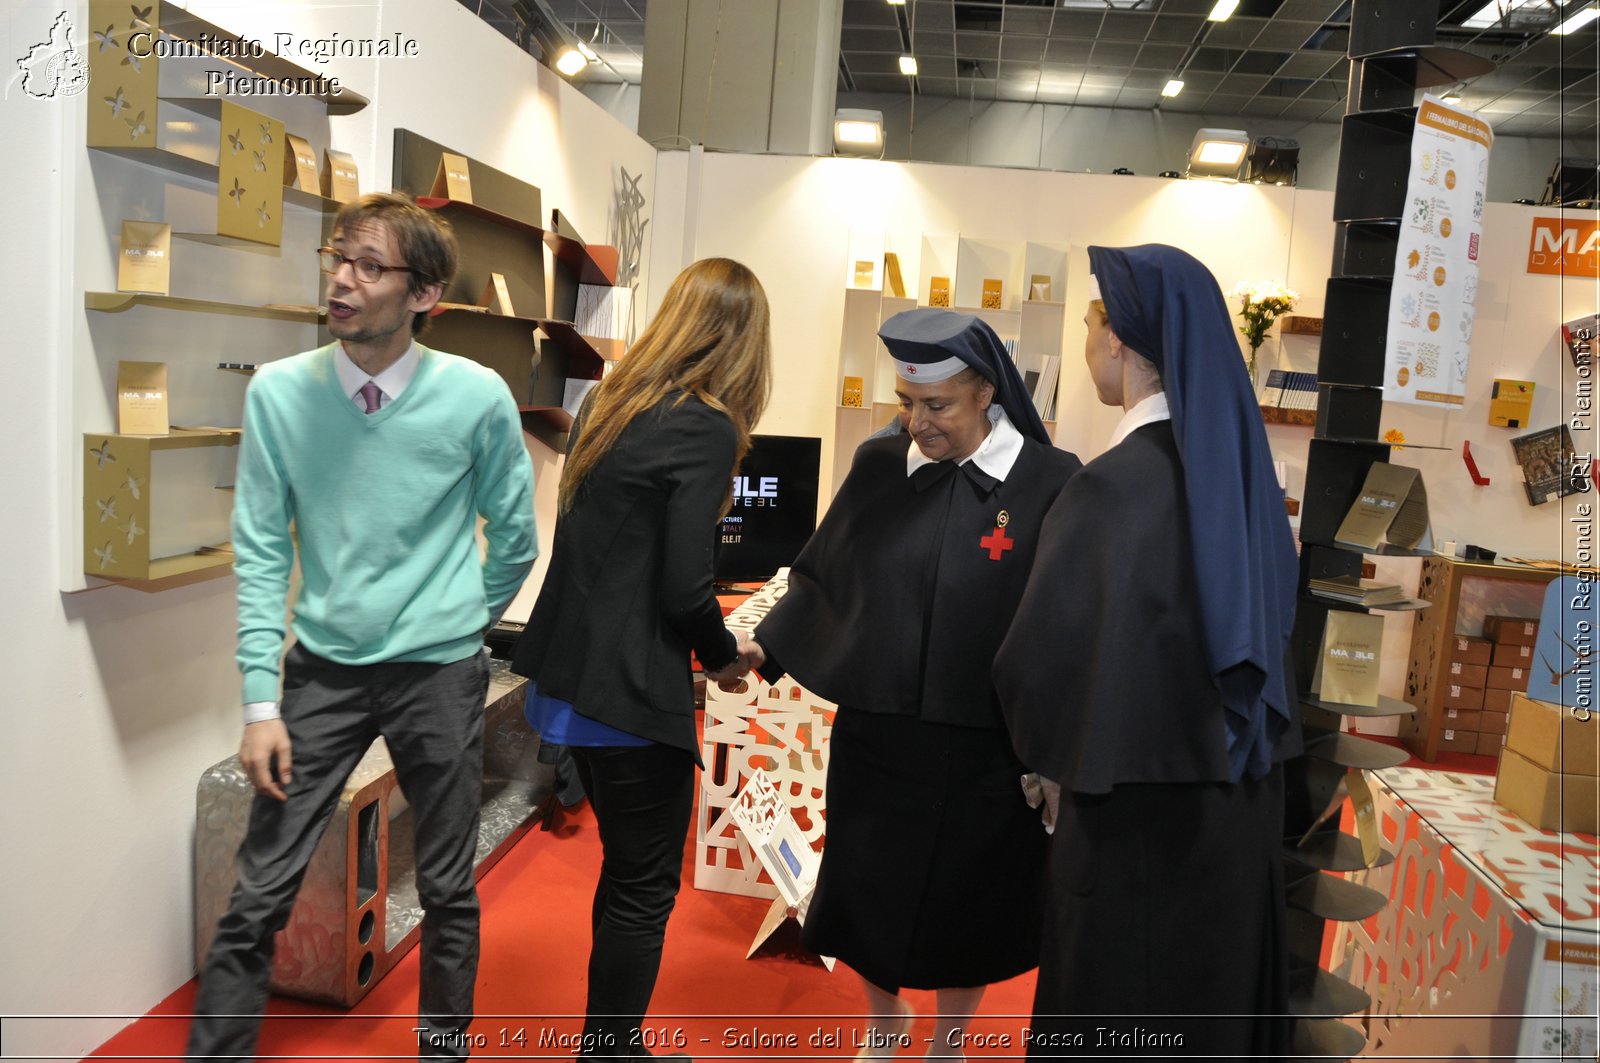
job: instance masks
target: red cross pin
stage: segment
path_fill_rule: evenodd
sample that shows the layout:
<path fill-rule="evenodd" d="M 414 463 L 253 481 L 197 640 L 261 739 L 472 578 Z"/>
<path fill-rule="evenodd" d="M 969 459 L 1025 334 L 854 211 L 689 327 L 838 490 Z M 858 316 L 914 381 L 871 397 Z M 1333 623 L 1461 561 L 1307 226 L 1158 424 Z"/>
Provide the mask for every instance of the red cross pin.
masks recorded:
<path fill-rule="evenodd" d="M 1001 559 L 1004 552 L 1013 548 L 1015 541 L 1006 535 L 1003 525 L 997 524 L 993 531 L 980 539 L 980 548 L 988 550 L 990 560 L 997 561 Z"/>

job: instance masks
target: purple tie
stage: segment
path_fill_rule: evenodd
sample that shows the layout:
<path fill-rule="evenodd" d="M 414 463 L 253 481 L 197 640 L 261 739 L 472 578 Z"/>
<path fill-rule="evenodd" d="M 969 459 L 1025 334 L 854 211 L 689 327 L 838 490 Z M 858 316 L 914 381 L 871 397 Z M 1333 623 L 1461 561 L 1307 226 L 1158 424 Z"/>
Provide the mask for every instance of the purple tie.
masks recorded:
<path fill-rule="evenodd" d="M 380 390 L 375 381 L 370 380 L 359 388 L 359 394 L 365 403 L 365 414 L 372 414 L 380 408 Z"/>

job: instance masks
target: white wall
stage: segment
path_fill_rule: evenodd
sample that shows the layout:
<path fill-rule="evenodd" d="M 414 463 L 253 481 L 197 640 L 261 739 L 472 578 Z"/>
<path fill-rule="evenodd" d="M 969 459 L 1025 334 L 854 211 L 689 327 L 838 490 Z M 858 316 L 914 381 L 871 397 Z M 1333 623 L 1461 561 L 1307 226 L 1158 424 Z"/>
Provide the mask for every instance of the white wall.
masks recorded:
<path fill-rule="evenodd" d="M 1211 267 L 1226 288 L 1239 280 L 1282 279 L 1306 292 L 1305 313 L 1319 313 L 1332 245 L 1330 194 L 1273 187 L 850 159 L 706 154 L 698 189 L 691 188 L 695 254 L 738 257 L 758 273 L 772 298 L 778 395 L 762 423 L 762 431 L 824 437 L 824 468 L 830 467 L 846 259 L 852 230 L 1035 241 L 1070 245 L 1075 251 L 1067 280 L 1068 320 L 1058 441 L 1086 458 L 1098 454 L 1117 417 L 1094 401 L 1079 354 L 1081 341 L 1074 308 L 1083 302 L 1082 249 L 1093 243 L 1113 245 L 1160 241 L 1186 246 Z M 663 170 L 675 155 L 662 154 Z"/>
<path fill-rule="evenodd" d="M 139 309 L 117 316 L 84 313 L 82 291 L 114 288 L 115 233 L 121 216 L 145 216 L 203 229 L 214 189 L 84 149 L 84 97 L 35 101 L 10 80 L 10 60 L 47 35 L 62 0 L 22 0 L 0 14 L 9 88 L 0 107 L 0 125 L 15 160 L 1 287 L 11 330 L 5 358 L 14 403 L 4 428 L 13 458 L 7 474 L 8 517 L 0 533 L 0 639 L 7 648 L 4 751 L 0 753 L 0 830 L 8 854 L 0 869 L 0 1013 L 113 1017 L 5 1022 L 6 1058 L 77 1055 L 92 1048 L 191 978 L 193 789 L 203 769 L 235 752 L 240 731 L 231 578 L 148 596 L 117 586 L 66 594 L 81 585 L 79 434 L 112 425 L 110 373 L 118 358 L 152 357 L 217 391 L 208 402 L 175 391 L 173 401 L 216 423 L 236 423 L 242 384 L 192 372 L 234 349 L 262 359 L 286 355 L 316 342 L 310 327 Z M 364 0 L 332 6 L 311 0 L 263 4 L 232 0 L 193 0 L 189 7 L 227 30 L 270 43 L 275 32 L 367 39 L 400 32 L 420 40 L 416 58 L 331 61 L 325 70 L 375 102 L 364 111 L 320 125 L 283 102 L 257 104 L 315 138 L 356 156 L 363 190 L 389 188 L 393 128 L 404 126 L 540 186 L 545 212 L 558 207 L 592 241 L 609 241 L 619 165 L 643 177 L 647 217 L 654 209 L 655 150 L 451 0 Z M 315 216 L 294 218 L 282 260 L 182 243 L 175 248 L 174 293 L 266 300 L 315 300 Z M 548 548 L 555 484 L 547 451 L 537 455 L 542 540 Z M 81 49 L 90 35 L 85 4 L 69 4 Z M 268 276 L 297 285 L 256 290 L 252 278 Z"/>

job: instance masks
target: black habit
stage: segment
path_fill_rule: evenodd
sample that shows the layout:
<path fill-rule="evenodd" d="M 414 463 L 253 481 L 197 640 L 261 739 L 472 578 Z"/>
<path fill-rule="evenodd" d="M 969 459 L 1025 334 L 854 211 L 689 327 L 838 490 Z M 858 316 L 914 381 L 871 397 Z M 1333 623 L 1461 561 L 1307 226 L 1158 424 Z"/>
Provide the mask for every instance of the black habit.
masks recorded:
<path fill-rule="evenodd" d="M 787 669 L 801 684 L 840 705 L 831 740 L 827 787 L 828 832 L 819 879 L 803 931 L 809 948 L 842 959 L 869 981 L 887 990 L 981 985 L 1011 977 L 1036 966 L 1046 838 L 1035 810 L 1027 808 L 1019 783 L 1023 767 L 1012 752 L 991 684 L 991 663 L 1027 581 L 1043 516 L 1080 463 L 1070 453 L 1024 438 L 1018 458 L 1002 482 L 973 464 L 933 463 L 907 476 L 907 436 L 866 441 L 818 530 L 791 568 L 787 593 L 755 632 L 771 659 L 764 675 Z"/>
<path fill-rule="evenodd" d="M 1064 489 L 1043 525 L 1034 575 L 995 663 L 995 680 L 1018 755 L 1033 769 L 1062 785 L 1060 816 L 1049 854 L 1051 878 L 1030 1056 L 1141 1056 L 1267 1058 L 1282 1047 L 1286 1012 L 1281 864 L 1282 766 L 1260 779 L 1231 783 L 1223 700 L 1208 669 L 1194 570 L 1183 471 L 1170 420 L 1144 425 L 1088 466 Z M 1298 750 L 1298 733 L 1289 732 L 1274 753 L 1275 762 Z"/>

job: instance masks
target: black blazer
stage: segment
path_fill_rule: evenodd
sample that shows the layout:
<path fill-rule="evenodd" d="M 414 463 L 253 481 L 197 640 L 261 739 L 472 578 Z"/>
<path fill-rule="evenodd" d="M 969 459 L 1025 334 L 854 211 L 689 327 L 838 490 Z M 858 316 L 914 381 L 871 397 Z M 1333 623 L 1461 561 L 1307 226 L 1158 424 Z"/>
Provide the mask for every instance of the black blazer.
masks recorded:
<path fill-rule="evenodd" d="M 707 669 L 716 670 L 736 658 L 736 640 L 726 629 L 712 586 L 717 516 L 730 488 L 738 434 L 727 415 L 676 391 L 636 418 L 585 480 L 570 511 L 557 518 L 551 562 L 527 627 L 514 648 L 511 669 L 534 680 L 543 693 L 571 702 L 579 713 L 631 734 L 698 754 L 689 652 L 692 648 Z M 571 433 L 575 441 L 582 429 L 582 415 Z"/>

